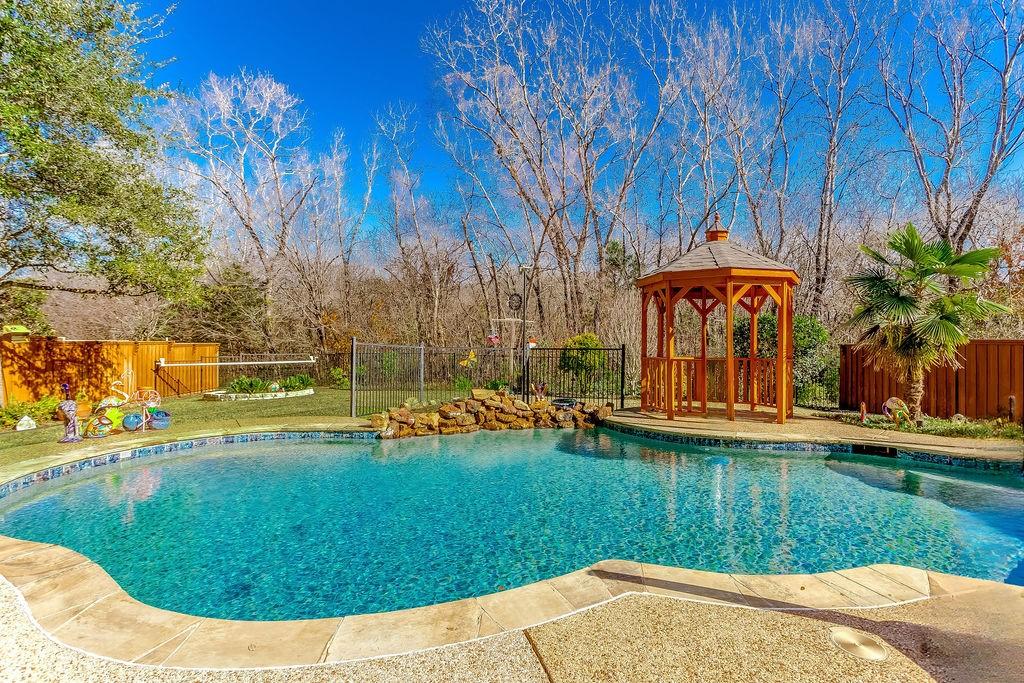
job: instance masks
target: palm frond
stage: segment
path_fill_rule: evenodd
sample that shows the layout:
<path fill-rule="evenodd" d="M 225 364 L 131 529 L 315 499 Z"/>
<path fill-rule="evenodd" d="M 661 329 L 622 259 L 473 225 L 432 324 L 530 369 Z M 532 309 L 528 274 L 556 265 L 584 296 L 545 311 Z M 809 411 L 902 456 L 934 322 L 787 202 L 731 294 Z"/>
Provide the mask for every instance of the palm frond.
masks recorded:
<path fill-rule="evenodd" d="M 892 233 L 886 245 L 893 251 L 899 254 L 912 263 L 921 263 L 928 259 L 930 255 L 926 244 L 912 223 L 908 223 L 905 227 Z"/>

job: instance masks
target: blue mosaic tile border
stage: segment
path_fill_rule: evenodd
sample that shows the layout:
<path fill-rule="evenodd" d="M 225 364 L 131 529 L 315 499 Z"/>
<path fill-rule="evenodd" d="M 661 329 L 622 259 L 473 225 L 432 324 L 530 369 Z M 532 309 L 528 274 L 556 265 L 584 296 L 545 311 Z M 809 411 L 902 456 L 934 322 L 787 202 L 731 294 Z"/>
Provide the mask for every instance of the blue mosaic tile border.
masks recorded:
<path fill-rule="evenodd" d="M 716 447 L 759 450 L 768 450 L 794 452 L 811 452 L 818 453 L 851 452 L 852 446 L 847 444 L 832 445 L 806 442 L 768 442 L 756 440 L 748 440 L 726 437 L 713 437 L 666 433 L 612 422 L 603 422 L 602 427 L 631 436 L 681 444 L 705 447 Z"/>
<path fill-rule="evenodd" d="M 25 490 L 35 484 L 52 480 L 67 475 L 90 469 L 151 456 L 191 450 L 197 448 L 235 443 L 260 442 L 282 440 L 331 440 L 342 439 L 375 440 L 380 437 L 377 431 L 277 431 L 275 432 L 260 432 L 188 439 L 162 444 L 127 449 L 99 455 L 37 471 L 0 484 L 0 500 L 16 492 Z"/>
<path fill-rule="evenodd" d="M 952 467 L 976 469 L 1020 474 L 1024 477 L 1024 455 L 1022 455 L 1022 461 L 1000 460 L 981 458 L 968 458 L 957 456 L 917 451 L 906 451 L 897 449 L 895 457 L 902 460 L 912 460 L 919 463 L 942 465 Z"/>
<path fill-rule="evenodd" d="M 715 447 L 792 452 L 807 452 L 881 456 L 922 463 L 964 468 L 1018 473 L 1024 476 L 1021 462 L 980 458 L 968 458 L 928 452 L 906 450 L 877 445 L 840 443 L 830 444 L 803 442 L 770 442 L 746 440 L 727 437 L 710 437 L 681 434 L 672 434 L 605 421 L 601 427 L 632 436 L 682 444 L 706 447 Z"/>

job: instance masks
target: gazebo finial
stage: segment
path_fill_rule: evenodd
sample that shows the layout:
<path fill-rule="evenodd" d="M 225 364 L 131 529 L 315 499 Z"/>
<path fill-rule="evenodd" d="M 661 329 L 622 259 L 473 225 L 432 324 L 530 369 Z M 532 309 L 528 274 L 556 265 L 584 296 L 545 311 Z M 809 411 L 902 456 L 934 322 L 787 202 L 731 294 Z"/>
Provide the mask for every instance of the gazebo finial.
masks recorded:
<path fill-rule="evenodd" d="M 729 230 L 723 227 L 719 212 L 716 211 L 714 217 L 714 221 L 711 227 L 706 230 L 706 242 L 726 241 L 728 240 Z"/>

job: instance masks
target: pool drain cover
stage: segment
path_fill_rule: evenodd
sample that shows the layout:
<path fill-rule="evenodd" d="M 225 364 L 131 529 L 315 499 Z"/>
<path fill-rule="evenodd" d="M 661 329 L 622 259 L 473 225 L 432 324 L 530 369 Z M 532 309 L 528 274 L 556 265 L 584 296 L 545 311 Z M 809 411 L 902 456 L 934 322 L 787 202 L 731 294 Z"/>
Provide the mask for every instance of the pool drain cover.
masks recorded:
<path fill-rule="evenodd" d="M 846 627 L 831 627 L 830 632 L 830 638 L 835 645 L 850 654 L 867 661 L 880 662 L 887 658 L 888 652 L 879 640 L 862 632 Z"/>

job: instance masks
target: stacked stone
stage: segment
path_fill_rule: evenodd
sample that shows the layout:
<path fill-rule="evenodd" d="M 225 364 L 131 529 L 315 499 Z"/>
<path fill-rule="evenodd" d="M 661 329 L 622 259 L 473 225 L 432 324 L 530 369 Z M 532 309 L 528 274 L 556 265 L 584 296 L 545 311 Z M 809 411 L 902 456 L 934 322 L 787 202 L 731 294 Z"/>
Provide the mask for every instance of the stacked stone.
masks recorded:
<path fill-rule="evenodd" d="M 407 404 L 370 417 L 372 426 L 379 430 L 382 438 L 404 438 L 413 436 L 444 435 L 475 432 L 481 429 L 495 431 L 510 429 L 519 430 L 538 428 L 560 428 L 565 429 L 593 427 L 612 414 L 612 404 L 601 407 L 587 406 L 580 402 L 571 408 L 557 408 L 544 399 L 529 404 L 506 393 L 475 390 L 473 398 L 441 404 L 436 410 L 415 410 Z"/>

